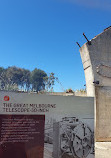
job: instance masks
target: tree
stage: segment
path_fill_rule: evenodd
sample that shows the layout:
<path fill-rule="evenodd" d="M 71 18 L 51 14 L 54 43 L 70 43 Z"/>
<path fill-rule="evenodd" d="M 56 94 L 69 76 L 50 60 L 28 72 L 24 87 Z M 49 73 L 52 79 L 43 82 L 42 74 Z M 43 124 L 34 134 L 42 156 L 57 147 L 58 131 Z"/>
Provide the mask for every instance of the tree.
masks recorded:
<path fill-rule="evenodd" d="M 21 88 L 28 90 L 29 90 L 30 84 L 30 71 L 25 69 L 19 68 L 15 66 L 11 66 L 13 67 L 9 67 L 5 69 L 1 67 L 0 68 L 0 89 L 5 90 L 17 90 Z"/>
<path fill-rule="evenodd" d="M 30 71 L 26 69 L 22 69 L 23 73 L 23 76 L 21 81 L 22 85 L 24 85 L 26 90 L 29 91 L 29 90 L 31 87 L 30 88 L 31 84 L 31 72 Z"/>
<path fill-rule="evenodd" d="M 52 72 L 49 74 L 50 75 L 46 77 L 45 80 L 46 84 L 45 82 L 46 86 L 46 90 L 49 91 L 53 91 L 53 87 L 55 83 L 56 80 L 57 82 L 58 78 L 54 76 L 56 75 Z"/>
<path fill-rule="evenodd" d="M 3 90 L 20 90 L 29 91 L 29 90 L 38 92 L 39 91 L 45 90 L 49 91 L 53 90 L 53 87 L 55 83 L 55 80 L 59 80 L 58 79 L 53 72 L 49 74 L 49 77 L 46 73 L 46 72 L 40 69 L 35 68 L 32 72 L 30 70 L 22 68 L 19 68 L 15 66 L 13 66 L 6 68 L 0 67 L 0 89 Z"/>
<path fill-rule="evenodd" d="M 30 71 L 26 69 L 20 68 L 14 66 L 12 67 L 8 67 L 6 70 L 6 76 L 8 84 L 11 86 L 17 85 L 18 86 L 18 90 L 19 89 L 27 90 L 28 91 L 30 87 L 30 80 L 31 72 Z"/>
<path fill-rule="evenodd" d="M 1 90 L 4 89 L 6 81 L 5 69 L 2 67 L 0 67 L 0 88 Z"/>
<path fill-rule="evenodd" d="M 32 89 L 33 90 L 37 92 L 43 90 L 45 90 L 45 83 L 47 76 L 47 74 L 42 70 L 36 68 L 32 71 L 31 75 L 31 79 Z"/>

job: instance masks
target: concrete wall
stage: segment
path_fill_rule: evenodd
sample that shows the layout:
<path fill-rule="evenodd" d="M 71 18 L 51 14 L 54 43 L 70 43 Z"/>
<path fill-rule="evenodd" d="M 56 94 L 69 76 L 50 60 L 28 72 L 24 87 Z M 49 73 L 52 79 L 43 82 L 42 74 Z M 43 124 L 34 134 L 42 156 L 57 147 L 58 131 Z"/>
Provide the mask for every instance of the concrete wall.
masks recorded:
<path fill-rule="evenodd" d="M 90 45 L 87 43 L 84 44 L 80 49 L 81 56 L 84 69 L 86 80 L 86 84 L 87 92 L 88 96 L 94 96 L 95 94 L 95 87 L 93 83 L 93 81 L 99 81 L 99 86 L 111 86 L 111 28 L 108 29 L 91 40 L 91 45 Z"/>
<path fill-rule="evenodd" d="M 87 43 L 84 44 L 80 49 L 81 56 L 85 74 L 86 82 L 87 96 L 95 96 L 95 115 L 96 135 L 96 140 L 99 141 L 111 141 L 111 27 L 110 27 L 100 34 L 91 40 L 91 45 L 90 45 Z M 99 81 L 99 84 L 94 84 L 93 82 L 95 81 Z"/>
<path fill-rule="evenodd" d="M 96 92 L 95 90 L 96 96 L 96 121 L 97 119 L 96 124 L 96 140 L 99 141 L 111 141 L 111 87 L 96 87 Z"/>

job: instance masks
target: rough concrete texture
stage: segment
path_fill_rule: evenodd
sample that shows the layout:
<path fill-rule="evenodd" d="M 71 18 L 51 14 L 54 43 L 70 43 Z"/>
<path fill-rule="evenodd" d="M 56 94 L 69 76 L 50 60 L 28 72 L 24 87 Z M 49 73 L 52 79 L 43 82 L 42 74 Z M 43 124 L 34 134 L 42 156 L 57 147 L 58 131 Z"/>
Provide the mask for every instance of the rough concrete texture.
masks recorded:
<path fill-rule="evenodd" d="M 87 91 L 88 96 L 94 96 L 95 94 L 95 90 L 94 86 L 93 81 L 99 81 L 99 86 L 111 86 L 111 27 L 105 31 L 91 40 L 91 45 L 88 44 L 88 42 L 83 45 L 80 49 L 81 56 L 84 69 L 86 81 L 86 85 Z"/>
<path fill-rule="evenodd" d="M 111 141 L 111 87 L 97 87 L 95 88 L 96 94 L 96 141 Z"/>
<path fill-rule="evenodd" d="M 96 142 L 95 147 L 95 152 L 96 150 L 95 154 L 95 158 L 110 158 L 111 156 L 111 142 Z"/>
<path fill-rule="evenodd" d="M 87 96 L 94 96 L 95 98 L 95 124 L 96 130 L 95 135 L 96 141 L 111 141 L 111 27 L 109 27 L 109 28 L 91 40 L 91 44 L 88 43 L 88 42 L 83 45 L 80 49 L 81 56 L 85 74 L 86 82 Z M 92 83 L 95 81 L 97 83 Z"/>
<path fill-rule="evenodd" d="M 90 96 L 94 96 L 94 84 L 93 86 L 94 77 L 93 73 L 92 66 L 90 58 L 90 55 L 88 50 L 87 43 L 83 45 L 80 50 L 82 61 L 85 75 L 86 83 L 87 95 Z"/>

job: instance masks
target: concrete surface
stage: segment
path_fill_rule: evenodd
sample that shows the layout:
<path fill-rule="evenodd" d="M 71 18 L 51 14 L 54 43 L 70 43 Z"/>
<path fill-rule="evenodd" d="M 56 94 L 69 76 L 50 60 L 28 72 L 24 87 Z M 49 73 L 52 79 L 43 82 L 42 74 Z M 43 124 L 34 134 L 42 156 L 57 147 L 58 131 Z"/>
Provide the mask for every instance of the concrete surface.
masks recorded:
<path fill-rule="evenodd" d="M 103 141 L 101 142 L 105 141 L 108 142 L 106 141 L 111 141 L 111 87 L 106 87 L 106 86 L 104 87 L 96 87 L 95 92 L 96 90 L 96 140 L 97 142 L 99 141 Z"/>
<path fill-rule="evenodd" d="M 95 97 L 95 141 L 111 141 L 111 27 L 110 27 L 106 29 L 102 33 L 98 35 L 89 42 L 85 43 L 80 49 L 81 56 L 84 70 L 85 74 L 86 82 L 87 96 L 91 96 Z"/>
<path fill-rule="evenodd" d="M 96 142 L 95 147 L 95 152 L 96 150 L 95 157 L 96 158 L 111 158 L 111 142 Z"/>
<path fill-rule="evenodd" d="M 90 96 L 95 96 L 95 84 L 93 84 L 93 81 L 99 81 L 99 86 L 111 86 L 111 26 L 110 28 L 105 30 L 105 31 L 98 35 L 94 38 L 91 41 L 91 46 L 88 42 L 83 45 L 80 49 L 80 52 L 82 60 L 84 70 L 85 74 L 86 83 L 87 95 Z"/>

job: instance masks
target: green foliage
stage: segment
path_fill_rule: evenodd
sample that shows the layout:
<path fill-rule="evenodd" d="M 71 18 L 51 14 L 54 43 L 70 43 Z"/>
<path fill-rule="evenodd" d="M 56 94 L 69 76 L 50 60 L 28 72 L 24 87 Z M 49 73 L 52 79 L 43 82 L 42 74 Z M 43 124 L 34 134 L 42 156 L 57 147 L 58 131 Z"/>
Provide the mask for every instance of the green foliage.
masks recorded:
<path fill-rule="evenodd" d="M 3 90 L 17 90 L 34 91 L 38 92 L 39 91 L 44 91 L 46 87 L 47 90 L 52 88 L 55 82 L 56 76 L 55 78 L 54 73 L 50 73 L 50 74 L 48 77 L 45 71 L 35 68 L 33 71 L 30 71 L 26 69 L 15 67 L 17 66 L 11 66 L 13 67 L 9 67 L 5 69 L 2 67 L 0 67 L 0 89 Z"/>
<path fill-rule="evenodd" d="M 55 83 L 56 80 L 57 82 L 58 78 L 54 76 L 56 75 L 52 72 L 49 74 L 50 75 L 45 77 L 46 90 L 52 92 L 53 91 L 53 87 Z"/>
<path fill-rule="evenodd" d="M 4 89 L 5 85 L 9 83 L 8 82 L 6 76 L 6 70 L 2 67 L 0 67 L 0 89 Z"/>
<path fill-rule="evenodd" d="M 32 71 L 31 76 L 32 90 L 36 91 L 37 92 L 45 89 L 45 80 L 47 79 L 45 79 L 47 76 L 47 74 L 42 70 L 36 68 Z"/>

